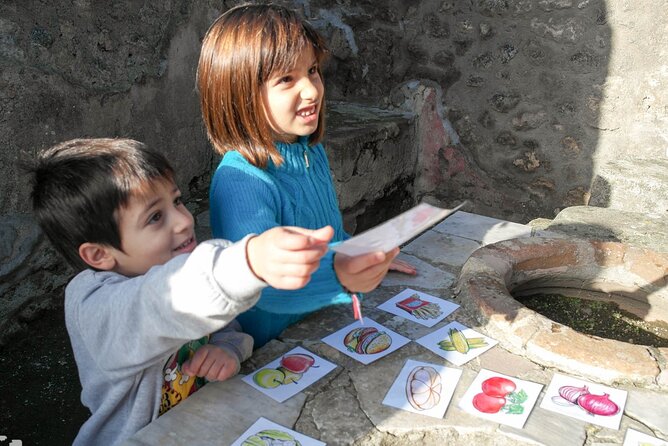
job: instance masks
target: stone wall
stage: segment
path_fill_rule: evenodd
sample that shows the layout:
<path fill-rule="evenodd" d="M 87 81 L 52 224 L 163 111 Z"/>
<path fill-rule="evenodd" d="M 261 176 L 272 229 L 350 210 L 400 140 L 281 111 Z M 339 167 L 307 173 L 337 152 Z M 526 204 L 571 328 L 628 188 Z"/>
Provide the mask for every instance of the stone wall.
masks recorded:
<path fill-rule="evenodd" d="M 449 206 L 467 197 L 473 204 L 470 211 L 522 223 L 537 217 L 551 218 L 563 207 L 588 203 L 593 185 L 609 193 L 615 178 L 600 174 L 607 163 L 624 159 L 634 166 L 633 176 L 644 178 L 656 162 L 668 159 L 667 47 L 668 8 L 663 0 L 424 0 L 416 3 L 400 0 L 281 0 L 306 15 L 329 41 L 333 55 L 325 71 L 328 97 L 331 101 L 362 103 L 386 109 L 388 121 L 371 132 L 370 141 L 338 136 L 334 118 L 328 136 L 334 177 L 349 230 L 365 228 L 424 198 Z M 74 137 L 115 136 L 136 138 L 164 151 L 177 167 L 178 181 L 187 198 L 206 194 L 210 172 L 216 161 L 203 132 L 194 81 L 200 41 L 214 17 L 239 1 L 187 0 L 101 2 L 85 0 L 64 3 L 41 0 L 7 0 L 0 5 L 0 229 L 0 295 L 0 327 L 20 311 L 31 314 L 72 274 L 53 259 L 30 220 L 28 185 L 16 163 L 53 143 Z M 605 207 L 613 194 L 598 193 L 594 204 Z M 359 126 L 366 125 L 369 115 L 361 112 Z"/>

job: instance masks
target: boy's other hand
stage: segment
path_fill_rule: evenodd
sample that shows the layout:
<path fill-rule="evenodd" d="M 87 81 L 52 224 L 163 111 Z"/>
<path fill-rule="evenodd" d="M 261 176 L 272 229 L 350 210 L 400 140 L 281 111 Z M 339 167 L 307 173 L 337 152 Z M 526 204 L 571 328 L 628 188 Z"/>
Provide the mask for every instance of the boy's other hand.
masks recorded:
<path fill-rule="evenodd" d="M 316 230 L 312 230 L 296 227 L 276 227 L 268 230 L 257 236 L 250 239 L 247 246 L 247 258 L 251 269 L 256 276 L 275 288 L 286 289 L 297 289 L 303 287 L 310 281 L 312 273 L 318 269 L 322 256 L 328 251 L 328 243 L 335 233 L 330 225 Z"/>
<path fill-rule="evenodd" d="M 334 258 L 334 268 L 340 283 L 347 289 L 353 292 L 368 292 L 376 288 L 380 283 L 387 273 L 390 265 L 399 252 L 399 248 L 395 248 L 387 253 L 379 252 L 366 254 L 358 256 L 352 257 L 337 253 Z"/>
<path fill-rule="evenodd" d="M 235 375 L 239 372 L 240 366 L 238 359 L 223 349 L 212 344 L 206 344 L 197 349 L 191 359 L 182 364 L 182 372 L 189 376 L 194 376 L 203 377 L 210 381 L 223 381 Z"/>

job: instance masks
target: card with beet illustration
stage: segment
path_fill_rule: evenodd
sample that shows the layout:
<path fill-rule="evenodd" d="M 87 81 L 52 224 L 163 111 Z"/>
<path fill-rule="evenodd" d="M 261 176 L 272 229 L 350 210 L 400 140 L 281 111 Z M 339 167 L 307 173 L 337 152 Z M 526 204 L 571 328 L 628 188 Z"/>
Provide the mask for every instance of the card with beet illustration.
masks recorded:
<path fill-rule="evenodd" d="M 462 372 L 460 369 L 450 368 L 440 365 L 432 364 L 408 359 L 398 376 L 390 388 L 382 403 L 386 405 L 420 414 L 437 418 L 443 418 Z"/>
<path fill-rule="evenodd" d="M 290 446 L 324 446 L 327 444 L 295 431 L 287 428 L 262 417 L 261 417 L 230 446 L 271 446 L 275 445 Z"/>
<path fill-rule="evenodd" d="M 378 308 L 428 327 L 433 326 L 459 308 L 459 305 L 449 301 L 418 291 L 408 288 L 385 302 L 378 306 Z"/>
<path fill-rule="evenodd" d="M 618 430 L 621 421 L 627 396 L 626 391 L 586 381 L 573 377 L 555 373 L 547 389 L 540 406 L 542 408 L 594 424 Z"/>
<path fill-rule="evenodd" d="M 415 341 L 455 365 L 460 366 L 490 349 L 499 342 L 482 334 L 457 322 L 453 321 L 445 326 Z"/>
<path fill-rule="evenodd" d="M 322 341 L 345 354 L 365 364 L 369 364 L 374 361 L 385 356 L 410 342 L 409 339 L 383 326 L 368 318 L 364 318 L 363 324 L 357 321 L 323 338 Z"/>
<path fill-rule="evenodd" d="M 300 392 L 336 368 L 336 365 L 316 355 L 301 347 L 297 347 L 251 374 L 245 376 L 242 380 L 278 402 L 282 402 Z"/>
<path fill-rule="evenodd" d="M 467 390 L 459 403 L 459 407 L 466 412 L 481 418 L 520 429 L 522 428 L 535 404 L 543 386 L 542 384 L 527 381 L 505 375 L 482 368 L 471 385 Z"/>

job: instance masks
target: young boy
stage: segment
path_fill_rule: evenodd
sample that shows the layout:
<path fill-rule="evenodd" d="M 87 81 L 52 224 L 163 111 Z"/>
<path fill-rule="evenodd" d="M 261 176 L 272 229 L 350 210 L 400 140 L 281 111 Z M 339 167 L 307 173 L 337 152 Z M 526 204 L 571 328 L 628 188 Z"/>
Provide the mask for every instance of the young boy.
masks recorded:
<path fill-rule="evenodd" d="M 82 402 L 93 413 L 81 428 L 74 443 L 97 445 L 117 444 L 126 439 L 210 380 L 224 380 L 239 372 L 240 363 L 252 354 L 252 337 L 238 331 L 235 316 L 253 306 L 265 285 L 294 290 L 305 285 L 315 271 L 333 233 L 330 226 L 315 231 L 281 227 L 247 237 L 235 244 L 222 240 L 211 240 L 196 246 L 193 217 L 183 204 L 169 162 L 160 154 L 149 150 L 137 141 L 119 139 L 79 139 L 62 143 L 40 153 L 33 169 L 33 207 L 38 222 L 55 247 L 79 272 L 65 289 L 65 317 L 82 385 Z"/>

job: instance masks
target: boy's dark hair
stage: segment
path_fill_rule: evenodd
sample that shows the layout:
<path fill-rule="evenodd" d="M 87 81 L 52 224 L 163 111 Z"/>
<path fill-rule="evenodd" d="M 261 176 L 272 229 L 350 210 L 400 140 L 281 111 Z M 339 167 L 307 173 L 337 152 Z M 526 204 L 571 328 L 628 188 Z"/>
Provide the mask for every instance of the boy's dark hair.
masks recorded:
<path fill-rule="evenodd" d="M 117 211 L 128 204 L 129 197 L 141 195 L 151 188 L 152 180 L 159 179 L 174 181 L 174 170 L 162 154 L 150 150 L 142 143 L 129 139 L 101 139 L 76 139 L 63 142 L 41 152 L 30 170 L 32 174 L 32 197 L 33 210 L 40 226 L 54 246 L 67 261 L 78 270 L 90 267 L 79 257 L 78 248 L 85 242 L 98 243 L 121 250 L 121 241 L 118 226 Z"/>

